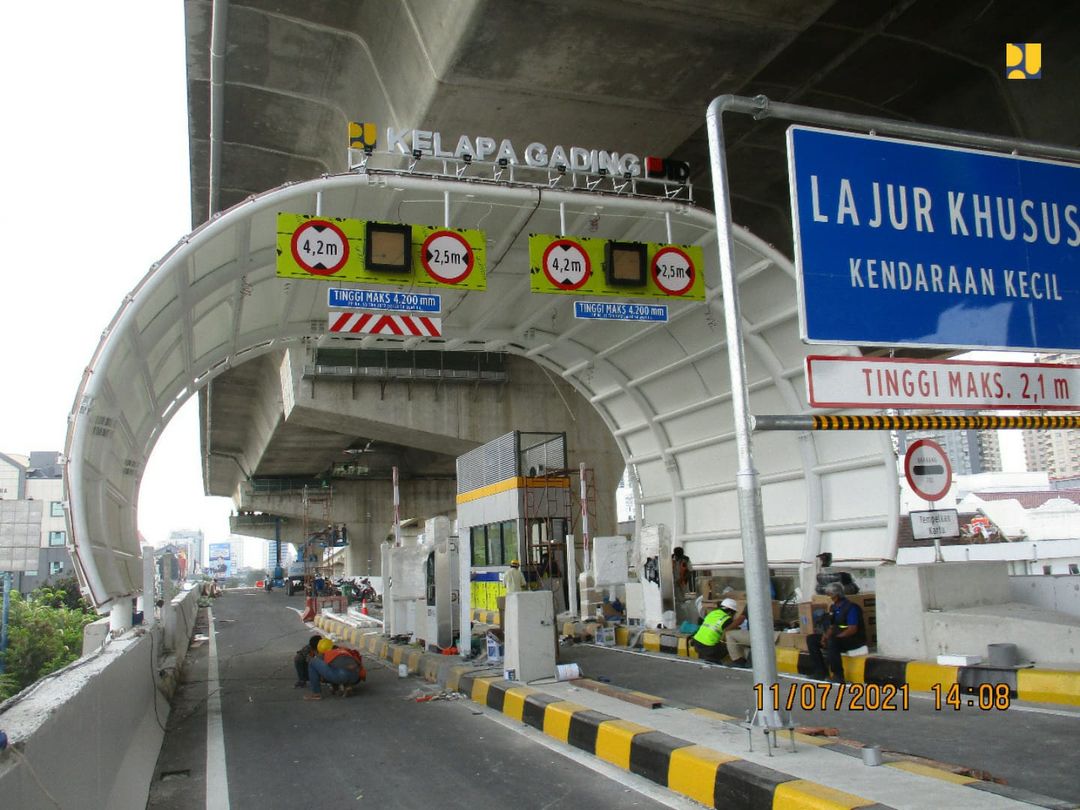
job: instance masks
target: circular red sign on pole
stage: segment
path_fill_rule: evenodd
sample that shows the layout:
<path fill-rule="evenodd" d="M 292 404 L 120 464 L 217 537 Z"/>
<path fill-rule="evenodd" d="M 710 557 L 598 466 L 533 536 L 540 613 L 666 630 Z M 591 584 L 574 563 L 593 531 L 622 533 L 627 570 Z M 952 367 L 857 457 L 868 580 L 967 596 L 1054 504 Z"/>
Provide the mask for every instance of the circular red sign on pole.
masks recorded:
<path fill-rule="evenodd" d="M 315 275 L 332 275 L 342 268 L 348 259 L 350 249 L 347 237 L 339 227 L 328 221 L 315 219 L 304 222 L 294 232 L 291 242 L 291 251 L 294 261 L 304 270 Z"/>
<path fill-rule="evenodd" d="M 945 497 L 949 490 L 952 482 L 952 474 L 951 465 L 943 448 L 931 439 L 920 439 L 911 444 L 905 453 L 904 466 L 905 476 L 914 493 L 928 501 L 938 501 Z"/>
<path fill-rule="evenodd" d="M 581 288 L 591 276 L 591 262 L 583 246 L 577 242 L 569 239 L 558 239 L 550 244 L 545 250 L 542 259 L 542 270 L 551 284 L 562 290 L 575 290 Z"/>
<path fill-rule="evenodd" d="M 661 291 L 673 296 L 681 296 L 690 290 L 693 285 L 696 275 L 696 270 L 693 262 L 687 253 L 680 249 L 669 245 L 657 251 L 651 263 L 651 270 L 654 282 Z"/>
<path fill-rule="evenodd" d="M 468 277 L 476 263 L 473 249 L 461 234 L 448 230 L 440 230 L 431 233 L 423 243 L 420 252 L 421 264 L 430 277 L 437 281 L 448 284 L 456 284 Z"/>

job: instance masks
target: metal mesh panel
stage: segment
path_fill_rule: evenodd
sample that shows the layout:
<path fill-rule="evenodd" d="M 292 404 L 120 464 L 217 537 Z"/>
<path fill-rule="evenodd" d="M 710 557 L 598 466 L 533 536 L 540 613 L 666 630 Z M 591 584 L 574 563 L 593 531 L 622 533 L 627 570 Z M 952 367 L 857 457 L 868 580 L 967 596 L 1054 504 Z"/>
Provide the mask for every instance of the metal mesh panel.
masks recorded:
<path fill-rule="evenodd" d="M 520 468 L 523 475 L 534 476 L 565 469 L 567 464 L 566 453 L 566 438 L 564 433 L 522 433 L 521 438 L 521 452 L 522 462 Z"/>
<path fill-rule="evenodd" d="M 516 464 L 516 449 L 518 432 L 511 432 L 492 440 L 462 456 L 457 459 L 457 490 L 459 494 L 467 492 L 514 477 L 518 474 Z"/>

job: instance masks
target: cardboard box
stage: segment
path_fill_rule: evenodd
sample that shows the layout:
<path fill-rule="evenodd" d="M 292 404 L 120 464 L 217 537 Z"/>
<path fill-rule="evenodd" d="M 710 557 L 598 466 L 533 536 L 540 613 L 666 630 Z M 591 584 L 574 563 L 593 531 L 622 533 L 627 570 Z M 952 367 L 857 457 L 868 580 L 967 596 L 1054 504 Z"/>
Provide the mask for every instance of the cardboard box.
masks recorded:
<path fill-rule="evenodd" d="M 816 628 L 827 613 L 831 601 L 825 597 L 815 596 L 812 601 L 799 603 L 799 629 L 801 633 L 808 634 L 816 632 Z"/>
<path fill-rule="evenodd" d="M 792 633 L 790 632 L 781 632 L 777 640 L 777 646 L 784 648 L 792 648 L 803 652 L 807 651 L 807 634 L 799 632 Z"/>

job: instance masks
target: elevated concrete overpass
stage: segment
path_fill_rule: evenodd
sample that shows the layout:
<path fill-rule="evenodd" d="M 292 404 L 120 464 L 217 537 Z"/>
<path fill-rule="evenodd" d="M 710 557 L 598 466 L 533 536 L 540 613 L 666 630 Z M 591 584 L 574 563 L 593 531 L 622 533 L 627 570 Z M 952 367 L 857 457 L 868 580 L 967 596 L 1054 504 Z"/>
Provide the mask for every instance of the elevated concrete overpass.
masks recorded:
<path fill-rule="evenodd" d="M 975 3 L 939 5 L 917 0 L 864 6 L 844 3 L 594 3 L 581 7 L 543 1 L 514 5 L 467 0 L 430 4 L 412 2 L 308 3 L 301 14 L 276 2 L 187 2 L 193 223 L 268 189 L 347 169 L 344 132 L 348 120 L 558 143 L 688 159 L 701 201 L 707 202 L 702 110 L 715 94 L 767 92 L 783 100 L 1074 144 L 1076 116 L 1064 74 L 1079 27 L 1074 13 L 1056 6 L 1025 10 Z M 259 277 L 268 265 L 266 225 L 251 215 L 265 196 L 201 227 L 143 281 L 119 313 L 93 362 L 120 362 L 115 381 L 89 377 L 77 403 L 68 455 L 85 468 L 70 474 L 77 555 L 99 605 L 140 589 L 133 509 L 144 461 L 168 416 L 196 391 L 200 396 L 206 492 L 233 496 L 242 510 L 256 510 L 241 483 L 262 477 L 304 478 L 324 474 L 373 439 L 405 469 L 410 451 L 442 454 L 420 477 L 435 475 L 456 451 L 486 438 L 455 426 L 432 444 L 411 424 L 407 440 L 377 436 L 370 420 L 344 425 L 328 409 L 333 389 L 370 383 L 319 380 L 311 409 L 293 402 L 316 377 L 280 378 L 281 366 L 309 367 L 330 344 L 319 325 L 326 313 L 313 290 Z M 451 305 L 445 344 L 365 339 L 362 349 L 496 352 L 526 356 L 563 379 L 552 391 L 571 413 L 596 411 L 636 478 L 643 521 L 666 524 L 702 565 L 738 563 L 730 434 L 716 268 L 706 268 L 710 304 L 695 315 L 677 311 L 674 324 L 631 337 L 567 322 L 556 306 L 502 286 L 522 264 L 521 233 L 558 230 L 555 193 L 475 199 L 470 191 L 454 201 L 454 223 L 482 226 L 493 238 L 489 307 L 475 294 Z M 757 442 L 770 528 L 770 560 L 805 566 L 819 549 L 868 563 L 892 557 L 895 520 L 890 452 L 880 440 L 843 437 L 800 442 L 769 437 Z M 782 249 L 745 234 L 740 239 L 752 387 L 758 412 L 798 411 L 804 407 L 790 267 L 783 255 L 789 234 L 781 123 L 741 120 L 727 124 L 736 218 Z M 664 212 L 676 219 L 673 239 L 710 247 L 711 222 L 683 204 L 641 204 L 631 216 L 614 200 L 569 198 L 569 233 L 659 239 Z M 327 212 L 441 221 L 436 189 L 393 185 L 372 203 L 328 180 L 273 202 L 312 212 L 323 187 Z M 1003 45 L 1018 33 L 1045 44 L 1047 78 L 1027 83 L 1004 80 Z M 592 453 L 581 461 L 605 468 L 611 444 Z M 376 542 L 385 516 L 373 511 L 367 543 Z M 523 425 L 520 408 L 498 428 Z M 352 521 L 367 522 L 367 506 L 352 512 Z"/>

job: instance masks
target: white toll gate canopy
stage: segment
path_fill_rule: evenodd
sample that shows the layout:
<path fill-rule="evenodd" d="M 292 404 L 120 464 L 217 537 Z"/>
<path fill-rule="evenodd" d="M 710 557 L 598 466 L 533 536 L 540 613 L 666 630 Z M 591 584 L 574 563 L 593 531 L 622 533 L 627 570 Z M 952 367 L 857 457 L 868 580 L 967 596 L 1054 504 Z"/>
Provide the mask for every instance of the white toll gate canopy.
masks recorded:
<path fill-rule="evenodd" d="M 742 558 L 735 476 L 737 466 L 713 213 L 679 202 L 657 198 L 369 170 L 285 186 L 251 198 L 215 218 L 181 240 L 126 296 L 90 360 L 74 404 L 66 447 L 70 529 L 79 573 L 99 608 L 142 590 L 142 574 L 136 522 L 138 488 L 147 459 L 166 424 L 182 403 L 226 369 L 287 345 L 384 347 L 513 353 L 530 359 L 572 384 L 607 423 L 633 475 L 641 523 L 664 524 L 699 567 L 739 566 Z M 364 334 L 342 337 L 329 331 L 328 280 L 279 278 L 275 273 L 278 212 L 478 229 L 486 235 L 486 291 L 441 288 L 441 336 Z M 757 434 L 753 454 L 761 478 L 769 564 L 810 566 L 819 551 L 831 551 L 835 562 L 866 566 L 894 558 L 898 506 L 896 465 L 888 434 L 877 432 Z M 529 233 L 561 234 L 565 235 L 700 246 L 704 253 L 705 302 L 669 299 L 667 321 L 641 322 L 575 318 L 574 295 L 540 295 L 529 292 Z M 806 349 L 799 341 L 794 268 L 780 253 L 738 228 L 735 249 L 751 406 L 754 413 L 805 413 L 804 364 Z"/>

